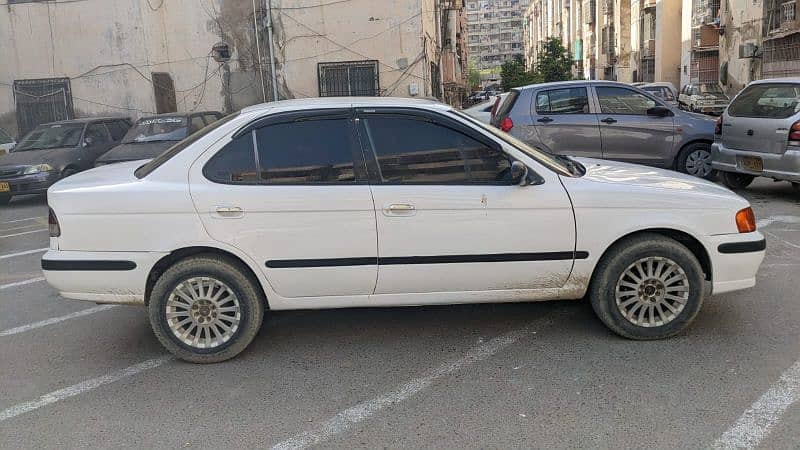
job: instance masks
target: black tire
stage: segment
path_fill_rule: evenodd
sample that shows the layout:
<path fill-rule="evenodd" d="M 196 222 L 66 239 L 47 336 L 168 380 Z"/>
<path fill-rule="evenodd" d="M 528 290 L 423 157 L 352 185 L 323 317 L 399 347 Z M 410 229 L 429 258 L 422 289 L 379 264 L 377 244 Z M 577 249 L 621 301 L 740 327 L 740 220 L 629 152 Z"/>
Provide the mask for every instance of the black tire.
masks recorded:
<path fill-rule="evenodd" d="M 703 142 L 697 142 L 688 145 L 681 150 L 676 160 L 676 167 L 678 171 L 705 179 L 710 180 L 716 178 L 716 171 L 709 167 L 708 166 L 709 173 L 699 173 L 695 170 L 687 165 L 690 155 L 700 152 L 707 154 L 707 159 L 709 166 L 711 163 L 711 145 Z M 697 173 L 690 173 L 694 170 Z"/>
<path fill-rule="evenodd" d="M 724 184 L 731 189 L 745 189 L 752 183 L 756 176 L 732 172 L 723 172 L 721 177 Z"/>
<path fill-rule="evenodd" d="M 793 182 L 792 184 L 792 188 L 793 188 L 795 192 L 800 192 L 800 183 Z"/>
<path fill-rule="evenodd" d="M 661 339 L 673 336 L 687 328 L 693 321 L 701 308 L 705 298 L 709 291 L 709 284 L 705 279 L 701 265 L 692 252 L 675 240 L 653 233 L 644 233 L 626 239 L 614 245 L 604 256 L 595 270 L 589 292 L 589 298 L 593 309 L 600 320 L 611 330 L 621 336 L 636 340 L 648 340 Z M 636 324 L 630 320 L 621 312 L 616 299 L 617 283 L 622 280 L 623 275 L 634 263 L 648 257 L 665 258 L 673 262 L 684 271 L 688 285 L 688 296 L 682 309 L 671 319 L 665 323 L 648 327 Z M 635 311 L 630 310 L 635 317 L 645 306 Z M 662 305 L 662 310 L 667 311 Z"/>
<path fill-rule="evenodd" d="M 0 205 L 8 205 L 12 198 L 12 195 L 4 194 L 5 195 L 0 195 Z"/>
<path fill-rule="evenodd" d="M 215 255 L 200 255 L 181 260 L 165 271 L 156 282 L 151 293 L 148 308 L 151 325 L 156 336 L 163 346 L 180 359 L 194 363 L 217 363 L 233 358 L 243 351 L 253 340 L 261 327 L 266 303 L 263 293 L 257 281 L 238 262 Z M 231 289 L 238 299 L 240 316 L 238 328 L 228 340 L 220 345 L 212 348 L 200 348 L 188 345 L 179 339 L 170 328 L 167 317 L 167 303 L 174 288 L 185 281 L 196 277 L 209 277 L 221 281 Z"/>

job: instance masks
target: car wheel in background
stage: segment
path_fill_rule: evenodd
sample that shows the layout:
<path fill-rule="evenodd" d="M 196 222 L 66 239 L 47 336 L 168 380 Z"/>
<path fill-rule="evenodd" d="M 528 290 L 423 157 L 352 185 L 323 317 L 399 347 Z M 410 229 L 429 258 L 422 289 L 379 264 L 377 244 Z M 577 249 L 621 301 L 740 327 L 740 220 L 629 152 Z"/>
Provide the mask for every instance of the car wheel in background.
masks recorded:
<path fill-rule="evenodd" d="M 7 205 L 10 201 L 12 197 L 11 195 L 0 195 L 0 205 Z"/>
<path fill-rule="evenodd" d="M 623 337 L 639 340 L 660 339 L 676 335 L 690 325 L 698 313 L 709 290 L 702 267 L 693 253 L 678 242 L 658 234 L 644 233 L 626 239 L 610 248 L 595 270 L 589 293 L 590 302 L 597 316 L 610 329 Z"/>
<path fill-rule="evenodd" d="M 260 329 L 264 314 L 265 302 L 257 281 L 238 263 L 226 258 L 214 255 L 204 255 L 181 260 L 165 271 L 156 282 L 152 291 L 148 308 L 151 325 L 157 337 L 165 348 L 182 360 L 197 363 L 213 363 L 225 361 L 241 353 L 252 341 Z"/>
<path fill-rule="evenodd" d="M 753 181 L 755 177 L 751 175 L 743 174 L 732 172 L 722 172 L 722 178 L 723 184 L 732 189 L 743 189 L 749 186 Z"/>
<path fill-rule="evenodd" d="M 702 178 L 711 179 L 715 177 L 715 172 L 712 167 L 711 145 L 705 143 L 694 143 L 687 146 L 679 153 L 676 164 L 678 171 Z"/>

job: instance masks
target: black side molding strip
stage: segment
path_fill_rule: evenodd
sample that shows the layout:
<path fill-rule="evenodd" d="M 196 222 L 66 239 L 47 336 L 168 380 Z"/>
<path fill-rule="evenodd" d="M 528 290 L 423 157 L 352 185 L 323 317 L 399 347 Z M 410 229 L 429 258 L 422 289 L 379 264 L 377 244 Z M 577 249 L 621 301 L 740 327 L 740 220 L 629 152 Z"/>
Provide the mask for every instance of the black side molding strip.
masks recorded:
<path fill-rule="evenodd" d="M 721 253 L 726 254 L 745 253 L 762 251 L 766 249 L 766 239 L 761 239 L 763 240 L 748 242 L 725 243 L 718 245 L 718 251 Z"/>
<path fill-rule="evenodd" d="M 131 261 L 95 260 L 47 260 L 43 259 L 41 262 L 42 270 L 53 271 L 128 271 L 133 270 L 137 267 L 135 263 Z"/>
<path fill-rule="evenodd" d="M 589 253 L 585 251 L 566 251 L 562 252 L 520 253 L 487 254 L 477 255 L 446 255 L 424 256 L 390 257 L 377 258 L 369 257 L 314 259 L 280 260 L 270 260 L 265 263 L 268 268 L 303 268 L 371 265 L 405 265 L 428 264 L 475 263 L 498 262 L 545 261 L 550 261 L 580 259 L 588 259 Z"/>

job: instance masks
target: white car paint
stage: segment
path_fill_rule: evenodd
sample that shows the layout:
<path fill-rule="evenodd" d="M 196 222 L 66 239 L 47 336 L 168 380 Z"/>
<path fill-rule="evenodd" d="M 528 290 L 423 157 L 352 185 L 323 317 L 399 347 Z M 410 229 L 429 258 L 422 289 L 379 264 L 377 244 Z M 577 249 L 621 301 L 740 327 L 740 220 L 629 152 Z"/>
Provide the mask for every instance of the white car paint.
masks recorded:
<path fill-rule="evenodd" d="M 187 247 L 208 247 L 230 253 L 247 265 L 258 279 L 272 309 L 292 309 L 521 301 L 582 298 L 598 261 L 615 241 L 633 232 L 656 228 L 685 233 L 698 241 L 711 260 L 714 293 L 752 287 L 765 251 L 722 255 L 716 250 L 720 243 L 761 241 L 760 232 L 738 233 L 733 217 L 749 203 L 731 192 L 710 182 L 664 170 L 609 161 L 583 160 L 588 172 L 580 178 L 563 176 L 495 135 L 463 118 L 457 118 L 499 144 L 505 152 L 541 177 L 542 184 L 523 186 L 488 186 L 328 185 L 270 186 L 217 185 L 203 178 L 202 167 L 242 127 L 256 119 L 279 112 L 336 107 L 402 107 L 448 114 L 449 106 L 425 101 L 381 98 L 359 99 L 309 99 L 281 102 L 247 108 L 140 180 L 132 173 L 142 162 L 125 163 L 95 168 L 60 181 L 48 190 L 48 201 L 59 221 L 62 236 L 53 238 L 44 261 L 134 261 L 136 268 L 128 271 L 44 270 L 47 281 L 66 297 L 102 303 L 144 303 L 146 282 L 152 268 L 161 257 Z M 587 258 L 551 261 L 479 262 L 464 264 L 372 265 L 305 268 L 269 268 L 265 261 L 310 258 L 392 257 L 566 251 L 588 252 Z M 406 215 L 393 215 L 386 206 L 399 203 L 416 206 Z M 218 208 L 242 208 L 243 214 L 218 214 Z"/>

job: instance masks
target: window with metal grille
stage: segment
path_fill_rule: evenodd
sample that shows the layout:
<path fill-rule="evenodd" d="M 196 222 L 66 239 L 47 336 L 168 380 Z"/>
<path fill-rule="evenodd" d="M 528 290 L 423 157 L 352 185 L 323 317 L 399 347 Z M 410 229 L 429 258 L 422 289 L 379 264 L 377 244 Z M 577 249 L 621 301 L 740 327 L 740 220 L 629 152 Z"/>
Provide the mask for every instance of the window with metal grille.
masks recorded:
<path fill-rule="evenodd" d="M 358 61 L 327 63 L 318 63 L 319 94 L 321 97 L 340 96 L 380 96 L 378 61 L 373 60 Z"/>

